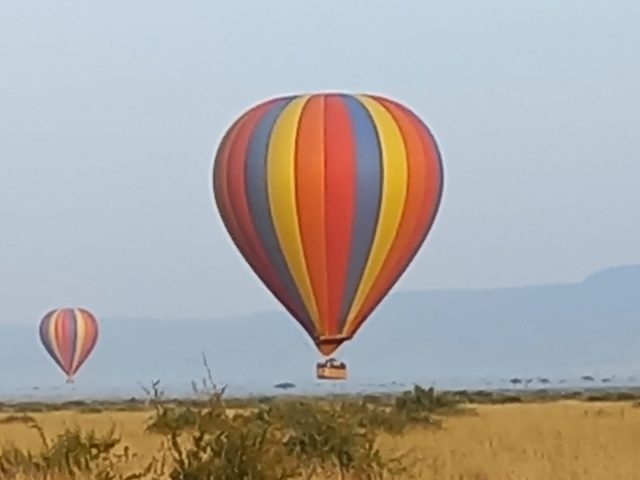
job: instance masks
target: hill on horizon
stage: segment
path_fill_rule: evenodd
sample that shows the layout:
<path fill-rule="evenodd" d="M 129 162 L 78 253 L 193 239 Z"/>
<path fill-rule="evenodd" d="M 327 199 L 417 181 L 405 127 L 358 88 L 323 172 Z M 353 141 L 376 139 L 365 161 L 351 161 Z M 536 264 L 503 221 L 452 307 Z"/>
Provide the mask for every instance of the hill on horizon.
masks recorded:
<path fill-rule="evenodd" d="M 346 385 L 356 388 L 390 383 L 495 382 L 514 376 L 540 376 L 555 378 L 588 374 L 627 377 L 640 373 L 640 265 L 603 269 L 579 283 L 475 290 L 446 290 L 402 291 L 391 294 L 380 306 L 354 339 L 335 354 L 349 364 L 350 378 Z M 99 345 L 78 376 L 76 391 L 138 391 L 137 382 L 160 378 L 166 383 L 187 389 L 191 380 L 202 377 L 201 351 L 205 353 L 217 380 L 253 391 L 268 389 L 276 383 L 285 381 L 305 386 L 314 384 L 314 364 L 320 357 L 304 333 L 285 312 L 273 311 L 226 319 L 142 319 L 102 318 Z M 0 393 L 27 392 L 37 386 L 48 391 L 62 383 L 62 376 L 39 344 L 34 326 L 0 325 L 0 335 L 5 341 L 0 357 L 4 365 L 21 365 L 5 373 Z"/>

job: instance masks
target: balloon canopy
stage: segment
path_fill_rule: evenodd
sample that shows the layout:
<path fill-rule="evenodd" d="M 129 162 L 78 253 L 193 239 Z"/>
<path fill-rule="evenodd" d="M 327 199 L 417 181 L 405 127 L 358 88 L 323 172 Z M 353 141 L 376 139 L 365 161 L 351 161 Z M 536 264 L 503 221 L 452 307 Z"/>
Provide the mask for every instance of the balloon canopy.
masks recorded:
<path fill-rule="evenodd" d="M 41 319 L 39 332 L 42 343 L 48 353 L 67 376 L 67 382 L 71 383 L 75 374 L 84 363 L 93 350 L 97 341 L 98 333 L 98 326 L 95 316 L 87 310 L 80 308 L 63 308 L 50 311 Z"/>
<path fill-rule="evenodd" d="M 254 107 L 239 117 L 226 133 L 217 151 L 213 174 L 214 195 L 223 222 L 237 248 L 264 284 L 308 333 L 321 353 L 328 356 L 353 336 L 397 281 L 422 245 L 435 219 L 443 190 L 443 168 L 435 140 L 426 125 L 410 110 L 394 101 L 377 96 L 330 93 L 292 96 L 269 100 Z"/>

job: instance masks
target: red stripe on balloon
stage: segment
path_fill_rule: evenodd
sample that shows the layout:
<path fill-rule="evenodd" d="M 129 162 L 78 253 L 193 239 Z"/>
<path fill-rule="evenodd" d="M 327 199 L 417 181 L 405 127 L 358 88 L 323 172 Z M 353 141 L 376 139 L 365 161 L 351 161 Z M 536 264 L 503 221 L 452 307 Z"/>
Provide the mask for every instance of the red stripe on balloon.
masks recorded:
<path fill-rule="evenodd" d="M 339 317 L 346 283 L 355 210 L 356 160 L 354 139 L 348 109 L 340 97 L 335 95 L 327 95 L 325 99 L 325 116 L 324 120 L 325 140 L 324 144 L 325 156 L 325 222 L 327 258 L 328 300 L 328 335 L 338 335 Z"/>
<path fill-rule="evenodd" d="M 296 140 L 295 167 L 296 197 L 300 232 L 305 260 L 318 311 L 320 323 L 318 333 L 324 335 L 329 329 L 328 320 L 327 261 L 327 246 L 325 230 L 325 201 L 324 102 L 323 96 L 312 97 L 305 105 L 299 121 Z"/>
<path fill-rule="evenodd" d="M 61 311 L 61 312 L 57 320 L 55 328 L 56 328 L 56 340 L 60 353 L 61 359 L 65 369 L 65 373 L 69 373 L 71 369 L 73 350 L 69 333 L 68 322 L 72 320 L 70 312 L 66 309 Z"/>

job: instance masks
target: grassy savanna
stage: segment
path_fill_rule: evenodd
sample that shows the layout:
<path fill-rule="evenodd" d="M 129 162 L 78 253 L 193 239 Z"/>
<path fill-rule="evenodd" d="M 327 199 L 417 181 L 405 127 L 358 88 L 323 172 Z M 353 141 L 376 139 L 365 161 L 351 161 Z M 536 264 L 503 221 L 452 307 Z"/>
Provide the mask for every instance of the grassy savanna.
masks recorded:
<path fill-rule="evenodd" d="M 185 480 L 210 479 L 330 479 L 417 478 L 439 480 L 507 480 L 628 479 L 640 478 L 640 456 L 636 455 L 640 439 L 640 409 L 629 399 L 633 394 L 584 395 L 578 400 L 559 399 L 549 395 L 493 395 L 481 392 L 438 393 L 418 388 L 401 396 L 375 396 L 325 399 L 291 398 L 267 398 L 259 400 L 225 400 L 221 391 L 214 388 L 205 400 L 195 401 L 165 401 L 157 391 L 149 403 L 72 405 L 74 409 L 40 405 L 4 406 L 6 413 L 0 414 L 0 438 L 5 446 L 0 457 L 0 478 L 53 480 L 75 478 L 111 480 L 130 478 Z"/>

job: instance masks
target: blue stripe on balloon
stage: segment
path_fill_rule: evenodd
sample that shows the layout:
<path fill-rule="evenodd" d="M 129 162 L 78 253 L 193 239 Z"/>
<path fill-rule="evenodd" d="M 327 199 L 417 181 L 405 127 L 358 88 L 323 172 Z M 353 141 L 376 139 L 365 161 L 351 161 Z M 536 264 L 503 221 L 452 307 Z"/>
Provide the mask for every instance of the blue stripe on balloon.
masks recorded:
<path fill-rule="evenodd" d="M 59 367 L 64 371 L 64 366 L 61 361 L 55 353 L 55 351 L 53 347 L 52 340 L 49 335 L 50 325 L 53 320 L 52 319 L 56 312 L 55 310 L 47 313 L 41 322 L 40 327 L 40 336 L 42 343 L 44 347 L 47 352 Z"/>
<path fill-rule="evenodd" d="M 343 329 L 363 275 L 373 242 L 380 209 L 382 185 L 382 154 L 376 126 L 369 112 L 356 97 L 349 95 L 341 95 L 350 116 L 355 146 L 355 163 L 356 177 L 354 222 L 351 243 L 346 285 L 342 301 L 341 313 L 339 321 L 339 332 Z"/>
<path fill-rule="evenodd" d="M 250 213 L 258 235 L 269 259 L 288 295 L 288 300 L 303 317 L 298 319 L 309 333 L 313 333 L 315 329 L 288 267 L 277 237 L 271 214 L 267 186 L 267 162 L 268 148 L 272 130 L 279 116 L 293 98 L 289 97 L 275 102 L 263 115 L 255 127 L 250 137 L 247 152 L 245 176 L 245 185 Z"/>

